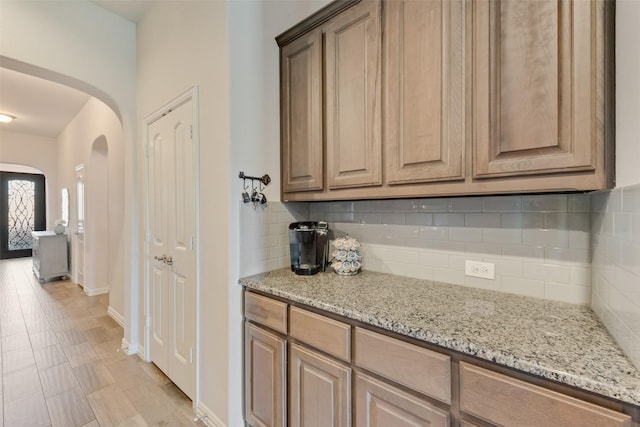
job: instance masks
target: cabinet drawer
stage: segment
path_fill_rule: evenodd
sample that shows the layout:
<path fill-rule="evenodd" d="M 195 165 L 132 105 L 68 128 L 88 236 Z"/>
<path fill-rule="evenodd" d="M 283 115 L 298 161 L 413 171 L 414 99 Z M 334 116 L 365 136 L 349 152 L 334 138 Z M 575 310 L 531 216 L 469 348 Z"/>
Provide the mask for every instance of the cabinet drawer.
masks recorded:
<path fill-rule="evenodd" d="M 318 349 L 345 361 L 350 361 L 350 326 L 341 322 L 295 307 L 291 307 L 290 312 L 290 335 L 295 338 L 308 344 Z"/>
<path fill-rule="evenodd" d="M 540 426 L 587 427 L 611 427 L 632 426 L 630 417 L 621 413 L 554 392 L 543 388 L 465 363 L 460 362 L 460 410 L 492 423 L 501 425 Z"/>
<path fill-rule="evenodd" d="M 417 426 L 450 427 L 450 414 L 433 406 L 425 400 L 420 399 L 383 382 L 364 374 L 358 373 L 356 377 L 355 388 L 355 427 L 395 426 Z"/>
<path fill-rule="evenodd" d="M 450 357 L 367 330 L 356 328 L 355 351 L 355 362 L 358 366 L 369 370 L 426 395 L 448 404 L 451 404 L 451 368 Z"/>
<path fill-rule="evenodd" d="M 246 319 L 259 323 L 283 334 L 287 334 L 287 304 L 249 292 L 245 292 L 245 315 Z"/>

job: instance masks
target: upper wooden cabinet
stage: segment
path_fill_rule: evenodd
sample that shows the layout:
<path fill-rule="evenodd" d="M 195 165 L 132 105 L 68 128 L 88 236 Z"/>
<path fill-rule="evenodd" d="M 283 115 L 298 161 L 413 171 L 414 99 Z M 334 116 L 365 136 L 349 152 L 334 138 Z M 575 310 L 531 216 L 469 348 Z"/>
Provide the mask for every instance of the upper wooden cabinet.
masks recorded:
<path fill-rule="evenodd" d="M 443 181 L 464 179 L 464 147 L 465 121 L 464 6 L 462 0 L 446 1 L 393 1 L 385 3 L 385 16 L 384 65 L 386 102 L 385 109 L 386 180 L 390 184 Z"/>
<path fill-rule="evenodd" d="M 599 4 L 595 1 L 573 0 L 564 1 L 540 0 L 536 1 L 476 1 L 473 14 L 474 59 L 474 176 L 479 178 L 576 171 L 595 171 L 600 160 L 598 154 L 602 141 L 600 130 L 603 118 L 598 104 L 601 100 L 598 73 L 602 71 L 597 37 Z"/>
<path fill-rule="evenodd" d="M 281 49 L 281 129 L 282 185 L 283 191 L 323 190 L 323 162 L 322 83 L 322 34 L 319 29 L 303 35 Z"/>
<path fill-rule="evenodd" d="M 382 183 L 381 156 L 381 27 L 380 1 L 364 1 L 341 14 L 329 22 L 325 28 L 325 93 L 326 115 L 326 163 L 328 188 L 352 187 L 378 185 Z"/>
<path fill-rule="evenodd" d="M 381 159 L 381 2 L 365 0 L 329 19 L 323 25 L 281 46 L 281 120 L 282 193 L 348 187 L 378 185 L 382 183 Z"/>
<path fill-rule="evenodd" d="M 361 0 L 336 1 L 277 38 L 281 47 L 282 77 L 282 200 L 337 200 L 560 191 L 584 191 L 610 188 L 613 184 L 613 2 L 601 0 L 525 1 L 487 0 Z M 293 53 L 310 51 L 299 58 L 298 65 L 292 64 Z"/>

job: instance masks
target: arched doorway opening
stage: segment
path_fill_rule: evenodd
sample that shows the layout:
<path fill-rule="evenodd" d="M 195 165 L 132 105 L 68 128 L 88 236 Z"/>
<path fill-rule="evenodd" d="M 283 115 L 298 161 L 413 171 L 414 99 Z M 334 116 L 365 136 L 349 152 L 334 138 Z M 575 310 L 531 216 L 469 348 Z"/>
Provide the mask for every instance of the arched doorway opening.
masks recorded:
<path fill-rule="evenodd" d="M 108 293 L 110 288 L 109 277 L 109 266 L 111 249 L 110 240 L 110 220 L 109 215 L 110 209 L 109 186 L 109 150 L 106 137 L 102 135 L 93 142 L 88 162 L 85 166 L 85 173 L 84 207 L 85 211 L 84 220 L 85 243 L 84 247 L 85 255 L 85 266 L 86 272 L 84 290 L 87 295 L 94 295 Z"/>

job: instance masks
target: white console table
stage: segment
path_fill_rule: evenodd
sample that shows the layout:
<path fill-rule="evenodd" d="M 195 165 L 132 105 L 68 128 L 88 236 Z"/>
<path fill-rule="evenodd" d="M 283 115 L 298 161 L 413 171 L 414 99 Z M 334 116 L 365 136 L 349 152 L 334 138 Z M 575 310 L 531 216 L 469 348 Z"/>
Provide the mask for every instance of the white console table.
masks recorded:
<path fill-rule="evenodd" d="M 68 276 L 69 272 L 68 257 L 68 246 L 67 235 L 63 234 L 56 234 L 50 231 L 32 231 L 33 245 L 32 253 L 33 259 L 33 271 L 40 283 L 56 278 L 62 278 Z"/>

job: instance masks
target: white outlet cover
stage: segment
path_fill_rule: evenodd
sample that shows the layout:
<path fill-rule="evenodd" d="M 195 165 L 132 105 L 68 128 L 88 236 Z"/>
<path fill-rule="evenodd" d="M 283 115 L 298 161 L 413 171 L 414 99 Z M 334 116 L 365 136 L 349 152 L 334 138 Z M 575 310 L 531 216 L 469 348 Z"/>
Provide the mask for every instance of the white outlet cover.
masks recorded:
<path fill-rule="evenodd" d="M 465 263 L 465 275 L 469 276 L 476 277 L 493 280 L 495 279 L 495 263 L 490 263 L 482 262 L 478 261 L 466 260 Z"/>

